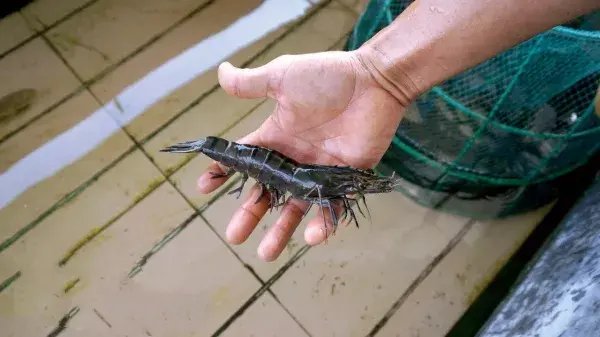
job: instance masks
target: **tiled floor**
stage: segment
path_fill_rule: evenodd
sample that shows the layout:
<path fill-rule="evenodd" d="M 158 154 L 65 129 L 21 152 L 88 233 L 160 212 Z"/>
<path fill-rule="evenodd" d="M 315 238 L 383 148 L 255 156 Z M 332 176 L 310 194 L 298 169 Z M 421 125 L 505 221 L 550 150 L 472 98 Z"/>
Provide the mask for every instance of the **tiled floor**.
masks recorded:
<path fill-rule="evenodd" d="M 272 100 L 240 100 L 227 95 L 217 84 L 216 66 L 225 59 L 237 65 L 258 66 L 280 55 L 340 49 L 365 2 L 353 0 L 322 1 L 294 0 L 176 0 L 170 1 L 102 0 L 37 1 L 0 22 L 0 98 L 12 95 L 11 104 L 0 105 L 0 283 L 0 325 L 4 336 L 44 336 L 57 328 L 62 317 L 68 317 L 62 336 L 362 336 L 375 332 L 377 336 L 443 336 L 544 214 L 545 210 L 502 221 L 481 222 L 424 209 L 396 192 L 370 198 L 372 220 L 359 228 L 345 227 L 325 245 L 309 248 L 304 245 L 302 228 L 297 231 L 279 259 L 271 263 L 260 262 L 255 251 L 264 230 L 277 216 L 272 213 L 243 246 L 228 246 L 224 241 L 224 231 L 230 215 L 241 201 L 232 196 L 219 196 L 229 185 L 206 197 L 195 190 L 195 180 L 209 162 L 205 156 L 163 156 L 156 150 L 168 144 L 209 134 L 235 139 L 255 129 L 273 109 Z"/>

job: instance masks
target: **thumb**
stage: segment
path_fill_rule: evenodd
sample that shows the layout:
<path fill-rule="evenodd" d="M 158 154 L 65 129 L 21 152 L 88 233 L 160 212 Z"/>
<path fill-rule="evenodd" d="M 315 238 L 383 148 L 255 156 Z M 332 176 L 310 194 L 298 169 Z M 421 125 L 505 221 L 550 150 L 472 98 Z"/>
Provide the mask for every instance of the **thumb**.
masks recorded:
<path fill-rule="evenodd" d="M 263 66 L 251 69 L 242 69 L 235 67 L 228 62 L 223 62 L 218 69 L 218 76 L 220 85 L 228 94 L 236 96 L 240 98 L 258 98 L 265 97 L 271 94 L 270 80 L 273 77 L 270 70 L 270 63 L 263 65 Z"/>

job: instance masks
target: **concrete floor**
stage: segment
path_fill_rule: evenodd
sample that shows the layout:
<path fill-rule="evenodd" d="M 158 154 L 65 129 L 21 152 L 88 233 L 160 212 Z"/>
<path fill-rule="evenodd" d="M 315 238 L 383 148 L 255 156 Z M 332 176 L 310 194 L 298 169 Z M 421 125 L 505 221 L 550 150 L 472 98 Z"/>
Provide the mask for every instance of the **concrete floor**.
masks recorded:
<path fill-rule="evenodd" d="M 279 259 L 271 263 L 260 262 L 255 252 L 264 230 L 262 224 L 243 246 L 230 246 L 223 242 L 225 227 L 241 200 L 220 193 L 230 185 L 210 195 L 200 195 L 195 189 L 196 179 L 209 162 L 205 156 L 166 155 L 157 151 L 165 145 L 213 134 L 233 140 L 255 129 L 275 106 L 271 100 L 241 100 L 229 96 L 217 86 L 216 67 L 224 58 L 236 65 L 258 66 L 280 55 L 340 49 L 360 12 L 361 1 L 253 0 L 145 0 L 39 0 L 0 22 L 0 182 L 0 282 L 6 281 L 0 293 L 0 325 L 3 336 L 46 336 L 59 326 L 62 317 L 68 321 L 60 336 L 287 336 L 364 336 L 376 331 L 377 336 L 443 336 L 544 215 L 545 210 L 505 220 L 481 222 L 428 210 L 396 193 L 370 197 L 371 222 L 362 219 L 363 227 L 345 226 L 325 245 L 309 248 L 304 245 L 302 226 Z M 275 212 L 264 219 L 264 227 L 275 221 Z"/>

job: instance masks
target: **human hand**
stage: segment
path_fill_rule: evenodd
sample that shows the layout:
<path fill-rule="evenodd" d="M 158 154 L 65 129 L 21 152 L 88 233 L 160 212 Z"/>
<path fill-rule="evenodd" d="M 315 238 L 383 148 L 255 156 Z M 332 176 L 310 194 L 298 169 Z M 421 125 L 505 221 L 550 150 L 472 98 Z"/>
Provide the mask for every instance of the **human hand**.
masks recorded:
<path fill-rule="evenodd" d="M 287 55 L 279 57 L 263 66 L 253 69 L 239 69 L 226 62 L 220 65 L 218 74 L 220 84 L 225 91 L 240 98 L 253 98 L 268 97 L 278 101 L 274 111 L 259 128 L 236 142 L 267 147 L 275 150 L 299 162 L 350 166 L 363 169 L 375 167 L 388 147 L 407 105 L 401 102 L 379 84 L 362 57 L 352 52 L 335 51 L 300 55 Z M 258 255 L 262 260 L 271 261 L 278 257 L 301 221 L 309 203 L 291 198 L 284 206 L 278 219 L 269 229 L 258 248 Z M 255 184 L 245 201 L 232 217 L 226 231 L 227 241 L 232 244 L 241 244 L 246 240 L 268 210 L 270 198 L 266 197 L 254 205 L 260 189 Z M 198 190 L 202 193 L 210 193 L 223 184 L 228 178 L 213 179 L 209 172 L 223 173 L 225 168 L 214 161 L 198 179 Z M 319 244 L 329 236 L 322 217 L 316 217 L 308 223 L 304 233 L 305 241 L 310 245 Z"/>

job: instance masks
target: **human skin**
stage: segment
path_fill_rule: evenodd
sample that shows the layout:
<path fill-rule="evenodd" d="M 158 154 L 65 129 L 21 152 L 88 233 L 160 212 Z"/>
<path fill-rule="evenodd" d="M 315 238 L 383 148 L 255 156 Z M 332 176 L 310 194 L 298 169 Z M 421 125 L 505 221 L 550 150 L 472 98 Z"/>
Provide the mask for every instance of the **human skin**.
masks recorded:
<path fill-rule="evenodd" d="M 456 0 L 417 0 L 390 25 L 377 34 L 355 51 L 337 51 L 281 56 L 260 67 L 252 69 L 239 69 L 228 63 L 221 64 L 218 73 L 220 86 L 228 93 L 242 99 L 266 97 L 276 100 L 276 108 L 258 129 L 236 141 L 271 148 L 300 162 L 333 165 L 347 165 L 358 168 L 372 168 L 377 164 L 387 149 L 408 105 L 419 95 L 435 85 L 494 56 L 499 53 L 548 29 L 600 8 L 600 0 Z M 291 198 L 281 210 L 280 216 L 269 228 L 258 248 L 258 256 L 265 261 L 273 261 L 280 255 L 300 222 L 308 204 Z M 269 198 L 254 204 L 260 190 L 256 184 L 232 217 L 226 230 L 227 241 L 232 244 L 241 244 L 247 239 L 268 210 Z M 319 215 L 309 221 L 303 234 L 308 245 L 321 244 L 331 232 L 331 224 L 328 216 L 326 227 Z M 223 184 L 228 178 L 212 179 L 210 172 L 224 172 L 224 167 L 214 161 L 198 179 L 197 188 L 202 193 L 210 193 Z"/>

